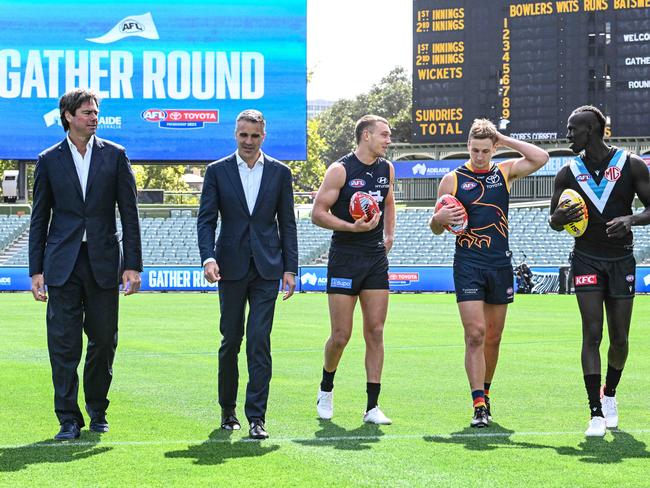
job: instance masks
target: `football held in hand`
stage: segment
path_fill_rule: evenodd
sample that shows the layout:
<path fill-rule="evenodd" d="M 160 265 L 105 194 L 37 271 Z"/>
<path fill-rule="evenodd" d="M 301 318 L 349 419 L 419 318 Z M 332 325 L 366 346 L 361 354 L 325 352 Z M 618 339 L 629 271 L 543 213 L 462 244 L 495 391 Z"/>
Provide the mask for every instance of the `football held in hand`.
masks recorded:
<path fill-rule="evenodd" d="M 464 210 L 461 222 L 453 225 L 444 225 L 445 229 L 454 234 L 457 235 L 463 234 L 466 230 L 468 225 L 468 215 L 462 203 L 455 197 L 449 194 L 443 194 L 438 199 L 435 206 L 435 213 L 443 207 L 459 207 Z"/>
<path fill-rule="evenodd" d="M 370 221 L 374 215 L 380 213 L 379 205 L 373 196 L 365 192 L 359 191 L 352 195 L 349 206 L 350 215 L 356 220 L 360 219 L 364 217 L 366 222 Z"/>

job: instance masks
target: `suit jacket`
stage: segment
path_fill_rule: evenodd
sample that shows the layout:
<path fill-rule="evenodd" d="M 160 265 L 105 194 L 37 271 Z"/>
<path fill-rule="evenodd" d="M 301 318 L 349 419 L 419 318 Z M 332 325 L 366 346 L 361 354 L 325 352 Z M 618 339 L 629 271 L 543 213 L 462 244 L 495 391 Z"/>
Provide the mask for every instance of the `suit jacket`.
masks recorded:
<path fill-rule="evenodd" d="M 80 183 L 67 139 L 49 148 L 40 154 L 36 165 L 29 242 L 29 276 L 43 272 L 46 284 L 53 286 L 62 286 L 68 279 L 74 267 L 85 230 L 90 263 L 94 277 L 101 288 L 113 288 L 120 282 L 122 269 L 142 270 L 142 253 L 135 179 L 124 148 L 112 142 L 95 137 L 86 188 L 86 196 L 84 200 Z M 119 209 L 122 226 L 122 251 L 116 225 L 115 204 Z"/>
<path fill-rule="evenodd" d="M 216 259 L 223 280 L 236 280 L 244 278 L 248 270 L 252 256 L 259 274 L 266 280 L 280 279 L 285 271 L 297 273 L 298 265 L 297 234 L 293 202 L 292 176 L 289 168 L 279 161 L 264 155 L 264 164 L 259 193 L 252 214 L 249 211 L 239 173 L 235 154 L 208 165 L 204 180 L 197 223 L 197 234 L 202 264 L 208 258 Z M 215 232 L 219 215 L 221 219 L 220 232 L 215 246 Z"/>

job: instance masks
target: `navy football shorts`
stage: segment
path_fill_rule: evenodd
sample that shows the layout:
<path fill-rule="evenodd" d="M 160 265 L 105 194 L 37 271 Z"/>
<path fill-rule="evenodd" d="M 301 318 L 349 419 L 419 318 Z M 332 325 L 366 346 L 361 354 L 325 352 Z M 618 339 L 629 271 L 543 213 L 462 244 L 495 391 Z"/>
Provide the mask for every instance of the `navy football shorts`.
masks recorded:
<path fill-rule="evenodd" d="M 514 284 L 513 271 L 511 267 L 491 268 L 476 267 L 470 264 L 456 261 L 453 268 L 453 275 L 457 302 L 470 301 L 483 301 L 489 304 L 505 304 L 512 303 L 514 299 Z"/>
<path fill-rule="evenodd" d="M 330 250 L 328 261 L 327 284 L 327 294 L 359 295 L 360 290 L 373 289 L 389 289 L 388 272 L 388 261 L 386 253 L 365 255 L 356 255 L 334 250 Z"/>

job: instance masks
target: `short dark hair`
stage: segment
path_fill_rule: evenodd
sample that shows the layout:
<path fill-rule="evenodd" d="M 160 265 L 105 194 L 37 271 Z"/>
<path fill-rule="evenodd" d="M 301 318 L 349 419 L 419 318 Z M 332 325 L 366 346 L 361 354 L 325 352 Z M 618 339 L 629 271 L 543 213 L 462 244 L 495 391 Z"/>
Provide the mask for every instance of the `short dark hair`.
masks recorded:
<path fill-rule="evenodd" d="M 489 120 L 484 118 L 479 119 L 474 120 L 470 129 L 468 138 L 468 142 L 472 139 L 490 139 L 493 143 L 497 142 L 498 138 L 496 126 Z"/>
<path fill-rule="evenodd" d="M 376 123 L 381 122 L 389 125 L 389 122 L 385 118 L 375 115 L 365 115 L 356 122 L 355 127 L 355 139 L 357 144 L 359 144 L 364 130 L 372 128 Z"/>
<path fill-rule="evenodd" d="M 253 109 L 246 109 L 238 114 L 236 119 L 236 123 L 242 120 L 253 123 L 262 124 L 263 131 L 265 132 L 265 128 L 266 122 L 264 118 L 263 113 L 257 110 Z"/>
<path fill-rule="evenodd" d="M 76 113 L 76 111 L 80 106 L 89 101 L 94 100 L 97 106 L 99 107 L 100 101 L 99 97 L 94 92 L 90 90 L 80 88 L 76 88 L 68 91 L 61 97 L 59 101 L 60 117 L 63 128 L 66 133 L 69 129 L 69 124 L 65 117 L 65 111 L 69 112 L 73 117 Z"/>
<path fill-rule="evenodd" d="M 603 113 L 596 107 L 591 105 L 585 105 L 577 108 L 572 112 L 571 116 L 576 115 L 580 113 L 590 112 L 595 116 L 598 121 L 600 125 L 599 130 L 600 138 L 604 137 L 605 129 L 607 124 L 607 120 Z"/>

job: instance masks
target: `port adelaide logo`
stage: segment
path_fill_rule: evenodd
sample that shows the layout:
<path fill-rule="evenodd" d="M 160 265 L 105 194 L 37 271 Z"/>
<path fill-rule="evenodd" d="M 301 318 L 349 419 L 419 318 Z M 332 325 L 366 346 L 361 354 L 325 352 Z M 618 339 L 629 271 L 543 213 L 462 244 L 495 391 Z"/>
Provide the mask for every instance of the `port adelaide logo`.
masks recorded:
<path fill-rule="evenodd" d="M 142 112 L 141 116 L 143 120 L 153 123 L 158 123 L 160 128 L 173 129 L 199 129 L 204 128 L 206 124 L 219 123 L 219 110 L 179 109 L 158 109 L 152 108 Z"/>

